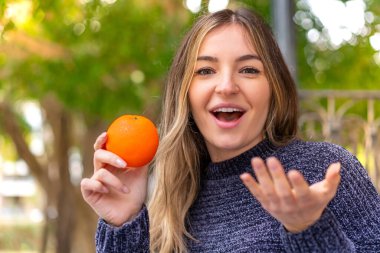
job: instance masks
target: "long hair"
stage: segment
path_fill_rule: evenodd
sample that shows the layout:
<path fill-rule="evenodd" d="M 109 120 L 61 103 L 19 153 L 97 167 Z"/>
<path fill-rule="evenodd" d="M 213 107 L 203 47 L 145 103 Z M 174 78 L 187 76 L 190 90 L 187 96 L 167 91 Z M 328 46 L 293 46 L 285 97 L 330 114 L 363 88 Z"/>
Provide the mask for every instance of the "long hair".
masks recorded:
<path fill-rule="evenodd" d="M 201 167 L 208 158 L 207 151 L 203 137 L 199 133 L 191 116 L 188 95 L 189 88 L 194 72 L 196 60 L 200 46 L 205 36 L 215 28 L 234 23 L 240 25 L 245 28 L 248 38 L 256 50 L 263 63 L 266 74 L 271 90 L 270 108 L 264 130 L 267 138 L 275 145 L 284 145 L 296 137 L 298 106 L 296 88 L 276 42 L 269 27 L 260 16 L 246 9 L 239 9 L 235 11 L 227 9 L 211 14 L 205 15 L 199 18 L 185 36 L 177 51 L 169 71 L 163 97 L 162 113 L 159 128 L 161 140 L 156 156 L 153 173 L 154 182 L 154 190 L 148 205 L 150 220 L 150 248 L 152 252 L 186 252 L 186 239 L 193 239 L 186 228 L 186 219 L 188 211 L 196 198 L 200 183 Z"/>

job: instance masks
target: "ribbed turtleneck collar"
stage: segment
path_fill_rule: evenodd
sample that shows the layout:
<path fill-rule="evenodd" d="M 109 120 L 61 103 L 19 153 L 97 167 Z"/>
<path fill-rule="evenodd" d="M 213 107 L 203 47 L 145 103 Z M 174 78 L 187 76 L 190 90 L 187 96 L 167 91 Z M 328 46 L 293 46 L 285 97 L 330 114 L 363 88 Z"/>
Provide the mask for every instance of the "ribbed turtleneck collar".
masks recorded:
<path fill-rule="evenodd" d="M 204 172 L 203 178 L 207 180 L 208 179 L 215 180 L 224 178 L 235 175 L 239 175 L 247 171 L 247 168 L 251 168 L 251 159 L 254 157 L 260 157 L 265 159 L 271 155 L 276 149 L 276 148 L 269 140 L 265 139 L 259 143 L 252 148 L 233 158 L 220 162 L 215 162 L 217 163 L 210 162 Z"/>

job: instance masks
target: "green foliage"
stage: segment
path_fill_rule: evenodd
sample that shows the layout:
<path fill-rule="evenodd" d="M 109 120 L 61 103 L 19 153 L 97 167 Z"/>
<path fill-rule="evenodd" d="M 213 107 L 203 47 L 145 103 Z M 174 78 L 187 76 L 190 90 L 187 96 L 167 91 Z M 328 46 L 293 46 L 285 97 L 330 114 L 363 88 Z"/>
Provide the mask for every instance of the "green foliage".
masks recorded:
<path fill-rule="evenodd" d="M 235 7 L 233 6 L 242 7 L 246 7 L 251 9 L 258 13 L 265 19 L 268 24 L 269 22 L 270 24 L 271 20 L 270 1 L 266 0 L 258 0 L 254 1 L 250 0 L 236 0 L 234 1 L 232 0 L 230 4 L 230 7 Z"/>
<path fill-rule="evenodd" d="M 22 25 L 15 23 L 11 20 L 5 20 L 3 34 L 14 31 L 25 34 L 37 43 L 42 42 L 36 52 L 24 45 L 17 45 L 26 51 L 27 57 L 20 58 L 8 56 L 6 52 L 0 53 L 0 67 L 4 70 L 0 74 L 0 97 L 5 95 L 14 98 L 30 97 L 38 99 L 49 93 L 55 93 L 65 105 L 73 110 L 94 117 L 110 119 L 121 113 L 141 113 L 146 107 L 157 104 L 168 67 L 179 40 L 194 16 L 180 4 L 163 1 L 150 1 L 146 4 L 136 0 L 119 0 L 112 4 L 108 4 L 104 1 L 96 0 L 79 1 L 75 0 L 61 1 L 49 0 L 45 1 L 33 0 L 31 15 L 26 23 Z M 368 37 L 374 33 L 380 16 L 380 4 L 376 1 L 366 1 L 368 8 L 374 15 L 375 21 L 367 25 L 372 29 L 370 35 L 357 37 L 356 44 L 346 44 L 337 49 L 321 48 L 305 39 L 308 30 L 297 24 L 297 46 L 298 78 L 301 88 L 326 89 L 338 88 L 367 89 L 377 88 L 377 81 L 380 77 L 379 67 L 374 61 L 374 51 L 370 46 Z M 270 1 L 230 0 L 230 7 L 247 6 L 258 12 L 270 23 Z M 323 29 L 318 19 L 303 5 L 297 5 L 297 11 L 301 10 L 312 20 L 314 29 Z M 1 0 L 0 7 L 4 13 L 5 2 Z M 203 1 L 203 7 L 207 6 L 207 1 Z M 53 52 L 51 56 L 45 52 Z"/>
<path fill-rule="evenodd" d="M 5 0 L 0 0 L 0 16 L 4 15 L 5 7 L 6 7 L 5 2 Z"/>
<path fill-rule="evenodd" d="M 376 1 L 365 1 L 367 7 L 366 12 L 374 15 L 374 22 L 367 21 L 365 25 L 370 32 L 366 34 L 353 35 L 351 41 L 344 43 L 338 47 L 332 47 L 327 44 L 320 46 L 307 40 L 306 35 L 312 28 L 322 32 L 324 28 L 318 18 L 313 15 L 305 5 L 299 5 L 297 10 L 302 12 L 301 18 L 297 23 L 297 50 L 298 72 L 301 88 L 318 89 L 379 89 L 378 82 L 380 76 L 379 65 L 375 62 L 374 57 L 376 52 L 371 46 L 369 42 L 369 37 L 373 35 L 378 29 L 377 25 L 380 19 L 380 2 Z M 313 24 L 311 28 L 306 29 L 301 26 L 302 19 L 306 19 Z"/>
<path fill-rule="evenodd" d="M 188 19 L 185 10 L 181 5 L 182 11 L 174 12 L 169 15 L 164 5 L 156 2 L 146 5 L 133 1 L 120 0 L 112 4 L 104 4 L 98 1 L 89 1 L 85 4 L 78 4 L 78 1 L 34 1 L 35 7 L 32 14 L 34 24 L 23 31 L 47 41 L 45 50 L 53 50 L 57 57 L 43 57 L 39 55 L 31 54 L 21 61 L 12 61 L 12 83 L 18 85 L 14 88 L 27 90 L 32 97 L 39 98 L 49 92 L 55 93 L 69 108 L 97 117 L 109 118 L 122 113 L 136 113 L 141 112 L 145 105 L 157 102 L 165 75 L 180 34 Z"/>

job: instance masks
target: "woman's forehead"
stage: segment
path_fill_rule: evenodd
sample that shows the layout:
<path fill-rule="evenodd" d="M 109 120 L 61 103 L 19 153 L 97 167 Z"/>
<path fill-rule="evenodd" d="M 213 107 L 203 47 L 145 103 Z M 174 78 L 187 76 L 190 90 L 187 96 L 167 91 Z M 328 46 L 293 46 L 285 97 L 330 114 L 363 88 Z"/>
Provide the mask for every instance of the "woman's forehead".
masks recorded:
<path fill-rule="evenodd" d="M 200 42 L 200 47 L 198 51 L 198 55 L 205 51 L 217 51 L 221 50 L 226 47 L 230 47 L 232 48 L 239 49 L 239 46 L 248 49 L 249 51 L 256 52 L 256 48 L 253 42 L 251 35 L 248 31 L 243 25 L 236 23 L 230 23 L 232 24 L 227 24 L 216 27 L 209 31 L 204 37 L 201 43 Z"/>

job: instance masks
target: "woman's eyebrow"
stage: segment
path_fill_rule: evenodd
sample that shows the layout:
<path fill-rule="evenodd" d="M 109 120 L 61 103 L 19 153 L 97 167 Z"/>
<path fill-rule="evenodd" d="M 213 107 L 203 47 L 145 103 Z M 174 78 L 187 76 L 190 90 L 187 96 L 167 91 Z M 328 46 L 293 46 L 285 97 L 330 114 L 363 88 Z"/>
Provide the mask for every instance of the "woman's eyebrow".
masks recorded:
<path fill-rule="evenodd" d="M 261 61 L 260 57 L 258 55 L 252 54 L 246 54 L 248 55 L 244 55 L 236 59 L 237 62 L 249 60 L 257 60 Z"/>
<path fill-rule="evenodd" d="M 219 60 L 215 57 L 209 56 L 198 56 L 197 59 L 197 61 L 207 61 L 216 62 Z"/>
<path fill-rule="evenodd" d="M 248 55 L 244 55 L 237 58 L 236 61 L 239 62 L 249 60 L 257 60 L 261 61 L 260 57 L 258 55 L 252 54 L 246 54 Z M 197 59 L 197 61 L 203 61 L 218 62 L 218 59 L 216 57 L 208 56 L 198 56 Z"/>

